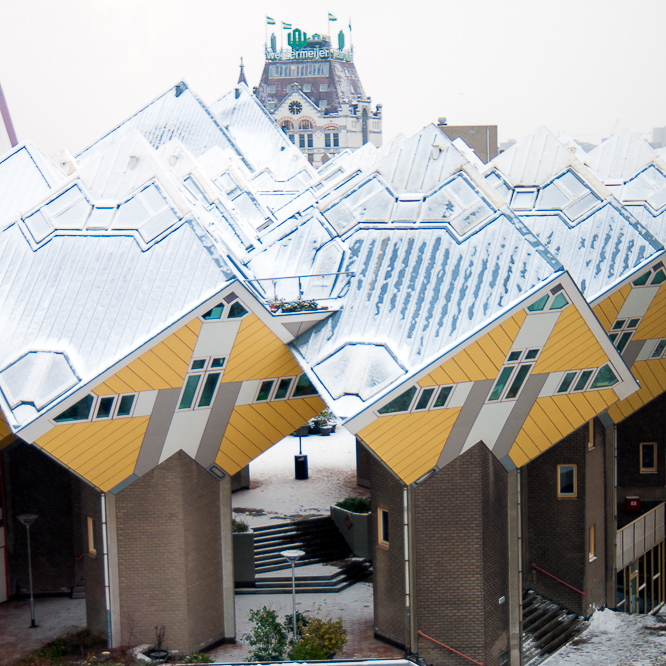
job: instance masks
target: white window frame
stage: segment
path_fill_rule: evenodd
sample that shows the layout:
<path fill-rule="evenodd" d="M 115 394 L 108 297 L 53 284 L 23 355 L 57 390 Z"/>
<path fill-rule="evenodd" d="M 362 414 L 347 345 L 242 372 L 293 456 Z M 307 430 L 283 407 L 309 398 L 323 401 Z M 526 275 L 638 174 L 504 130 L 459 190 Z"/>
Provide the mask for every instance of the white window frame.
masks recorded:
<path fill-rule="evenodd" d="M 227 357 L 218 357 L 212 356 L 192 359 L 189 370 L 185 377 L 179 397 L 176 412 L 183 412 L 204 409 L 208 410 L 211 409 L 221 382 L 227 362 Z M 200 405 L 201 398 L 209 376 L 219 374 L 208 405 Z M 201 377 L 198 381 L 189 406 L 181 406 L 186 392 L 188 388 L 189 379 L 196 376 Z M 201 367 L 194 367 L 195 365 L 202 363 Z M 215 364 L 221 362 L 219 365 Z"/>
<path fill-rule="evenodd" d="M 532 372 L 533 368 L 537 362 L 541 354 L 542 348 L 527 348 L 519 350 L 511 350 L 499 372 L 487 399 L 487 403 L 496 403 L 514 401 L 518 399 Z M 515 394 L 511 397 L 507 397 L 509 393 L 513 390 L 515 384 L 519 379 L 519 375 L 523 367 L 528 368 L 521 381 Z M 504 384 L 497 396 L 493 397 L 503 378 L 504 376 Z"/>

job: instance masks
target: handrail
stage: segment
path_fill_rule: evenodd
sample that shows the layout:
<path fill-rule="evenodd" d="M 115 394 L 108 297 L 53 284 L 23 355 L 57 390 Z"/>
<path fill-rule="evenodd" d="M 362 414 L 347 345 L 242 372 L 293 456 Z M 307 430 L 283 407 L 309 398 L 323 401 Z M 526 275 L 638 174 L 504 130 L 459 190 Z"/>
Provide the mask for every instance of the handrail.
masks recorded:
<path fill-rule="evenodd" d="M 418 629 L 417 634 L 424 637 L 462 657 L 472 662 L 478 666 L 484 666 L 483 662 L 479 662 L 456 650 L 427 635 Z"/>
<path fill-rule="evenodd" d="M 539 567 L 534 563 L 532 563 L 531 567 L 541 572 L 578 593 L 585 597 L 586 593 L 578 589 L 562 580 L 558 578 L 552 574 Z"/>

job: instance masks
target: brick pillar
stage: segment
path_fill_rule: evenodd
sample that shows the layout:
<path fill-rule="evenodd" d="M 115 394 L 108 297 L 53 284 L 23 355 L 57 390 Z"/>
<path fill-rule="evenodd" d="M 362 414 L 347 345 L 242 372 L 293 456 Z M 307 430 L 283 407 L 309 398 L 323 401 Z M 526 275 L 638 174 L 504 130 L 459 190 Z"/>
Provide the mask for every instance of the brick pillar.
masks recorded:
<path fill-rule="evenodd" d="M 412 531 L 415 546 L 416 608 L 416 629 L 487 666 L 498 666 L 501 654 L 509 650 L 510 617 L 508 503 L 508 473 L 483 443 L 479 443 L 421 483 L 414 491 L 414 523 Z M 438 666 L 463 664 L 462 658 L 419 635 L 417 653 L 426 663 Z"/>
<path fill-rule="evenodd" d="M 233 577 L 223 575 L 223 570 L 228 570 L 228 549 L 222 541 L 231 535 L 222 531 L 223 516 L 229 512 L 230 488 L 228 479 L 223 490 L 219 481 L 183 452 L 179 451 L 116 495 L 114 502 L 118 581 L 118 609 L 122 644 L 155 643 L 155 626 L 165 628 L 164 649 L 188 653 L 233 636 L 228 634 L 225 625 L 230 623 L 233 617 Z"/>

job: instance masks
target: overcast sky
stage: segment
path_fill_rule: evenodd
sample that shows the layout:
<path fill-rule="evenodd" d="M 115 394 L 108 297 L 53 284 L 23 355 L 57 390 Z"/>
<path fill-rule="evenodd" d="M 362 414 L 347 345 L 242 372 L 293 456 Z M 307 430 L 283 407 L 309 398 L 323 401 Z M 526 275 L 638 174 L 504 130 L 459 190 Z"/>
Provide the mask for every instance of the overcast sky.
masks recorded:
<path fill-rule="evenodd" d="M 331 24 L 333 35 L 352 22 L 355 63 L 367 94 L 384 108 L 384 140 L 401 133 L 408 136 L 444 115 L 450 124 L 498 124 L 500 141 L 524 136 L 541 125 L 592 143 L 628 125 L 649 139 L 652 126 L 666 126 L 666 89 L 663 71 L 666 17 L 666 0 L 455 0 L 225 0 L 0 0 L 0 78 L 19 139 L 31 139 L 49 155 L 64 147 L 76 153 L 183 78 L 207 102 L 212 103 L 236 84 L 240 57 L 244 58 L 249 86 L 257 86 L 263 69 L 266 14 L 277 20 L 278 44 L 281 20 L 310 33 L 326 32 L 328 11 L 340 20 Z"/>

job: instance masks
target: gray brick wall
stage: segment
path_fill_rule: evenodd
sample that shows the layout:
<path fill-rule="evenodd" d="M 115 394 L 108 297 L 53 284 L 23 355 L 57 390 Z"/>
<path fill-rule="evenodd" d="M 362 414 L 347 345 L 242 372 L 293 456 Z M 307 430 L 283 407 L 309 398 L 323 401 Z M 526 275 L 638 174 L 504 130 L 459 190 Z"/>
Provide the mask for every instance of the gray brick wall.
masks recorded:
<path fill-rule="evenodd" d="M 370 456 L 370 477 L 372 492 L 372 516 L 371 527 L 374 547 L 373 562 L 374 614 L 376 635 L 403 647 L 409 642 L 406 621 L 403 523 L 403 484 L 381 463 Z M 390 540 L 388 548 L 378 545 L 377 509 L 383 509 L 389 511 L 389 532 Z"/>
<path fill-rule="evenodd" d="M 498 665 L 500 652 L 508 647 L 508 578 L 507 473 L 485 445 L 478 444 L 420 484 L 415 491 L 415 532 L 417 587 L 417 629 L 488 666 Z M 429 665 L 455 665 L 469 662 L 424 638 L 418 638 L 418 653 Z M 502 595 L 507 600 L 502 604 L 498 603 Z"/>
<path fill-rule="evenodd" d="M 101 499 L 99 491 L 82 483 L 80 495 L 80 511 L 77 523 L 79 549 L 82 554 L 83 574 L 86 587 L 86 606 L 87 626 L 91 631 L 107 635 L 107 623 L 104 580 L 104 568 L 102 530 Z M 88 534 L 88 516 L 92 517 L 94 522 L 94 538 L 97 552 L 96 556 L 89 553 Z"/>
<path fill-rule="evenodd" d="M 155 626 L 164 626 L 166 632 L 164 648 L 188 653 L 200 649 L 224 637 L 222 606 L 221 552 L 220 541 L 220 499 L 219 482 L 184 453 L 180 451 L 119 493 L 116 499 L 120 607 L 122 642 L 126 644 L 153 643 L 155 639 Z"/>

